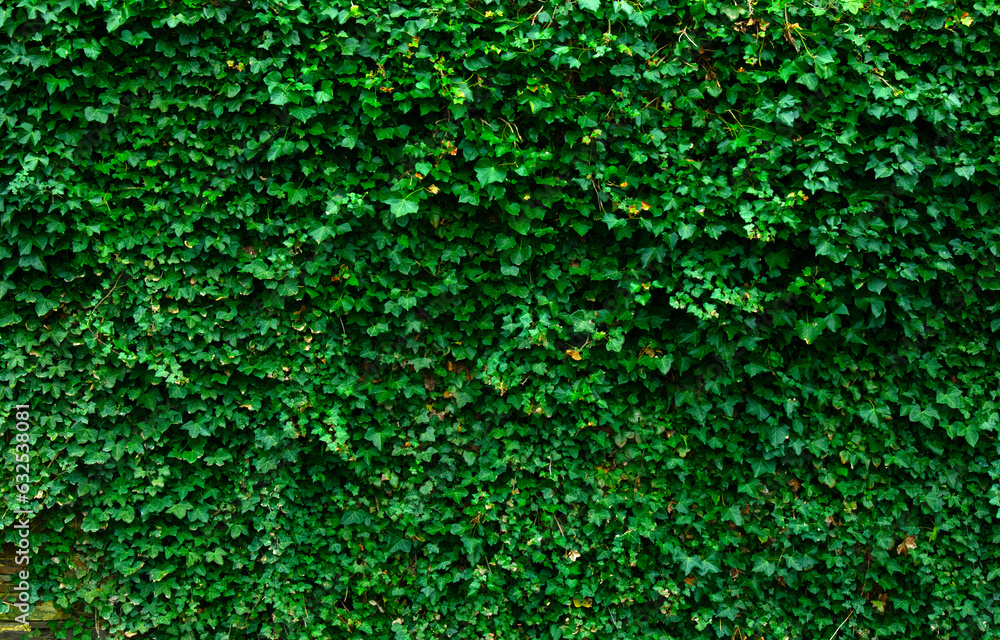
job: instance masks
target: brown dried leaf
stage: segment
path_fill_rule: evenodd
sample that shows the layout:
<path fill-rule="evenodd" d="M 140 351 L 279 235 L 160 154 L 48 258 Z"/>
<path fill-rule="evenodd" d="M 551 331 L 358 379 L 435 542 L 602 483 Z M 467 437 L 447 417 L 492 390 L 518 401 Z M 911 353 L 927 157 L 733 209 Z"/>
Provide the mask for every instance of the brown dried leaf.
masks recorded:
<path fill-rule="evenodd" d="M 422 372 L 423 384 L 427 391 L 432 391 L 437 384 L 436 378 L 427 371 Z"/>
<path fill-rule="evenodd" d="M 792 45 L 796 52 L 800 51 L 799 50 L 799 45 L 797 40 L 791 35 L 791 30 L 786 28 L 782 32 L 783 38 L 791 45 Z"/>
<path fill-rule="evenodd" d="M 896 548 L 897 554 L 902 554 L 905 558 L 908 554 L 908 551 L 916 548 L 915 535 L 908 535 Z"/>

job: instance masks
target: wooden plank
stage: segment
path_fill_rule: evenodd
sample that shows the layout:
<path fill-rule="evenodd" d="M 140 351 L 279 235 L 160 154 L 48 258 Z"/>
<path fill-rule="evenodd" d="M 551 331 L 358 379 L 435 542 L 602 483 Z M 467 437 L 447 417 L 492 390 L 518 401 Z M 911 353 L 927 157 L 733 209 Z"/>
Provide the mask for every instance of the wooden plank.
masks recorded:
<path fill-rule="evenodd" d="M 108 636 L 99 636 L 95 631 L 87 630 L 84 634 L 69 638 L 68 639 L 64 636 L 58 636 L 48 628 L 47 623 L 43 622 L 34 622 L 30 624 L 30 630 L 39 634 L 35 637 L 39 640 L 105 640 Z M 8 623 L 0 623 L 0 640 L 23 640 L 28 631 L 23 625 Z"/>
<path fill-rule="evenodd" d="M 6 546 L 0 553 L 0 602 L 8 603 L 12 600 L 8 595 L 13 585 L 17 583 L 17 574 L 25 567 L 16 565 L 13 546 Z M 52 602 L 44 602 L 35 603 L 34 609 L 29 614 L 29 622 L 43 624 L 47 621 L 66 619 L 70 617 L 65 613 L 56 609 Z M 19 609 L 12 607 L 5 613 L 0 613 L 0 633 L 14 633 L 16 628 L 18 634 L 23 634 L 24 629 L 22 625 L 15 623 L 15 619 L 20 613 Z"/>
<path fill-rule="evenodd" d="M 38 602 L 28 616 L 30 630 L 38 632 L 37 639 L 42 640 L 100 640 L 108 636 L 99 635 L 95 629 L 88 629 L 75 638 L 58 637 L 49 629 L 48 621 L 64 620 L 70 617 L 66 612 L 56 609 L 52 602 Z M 13 584 L 16 584 L 17 574 L 25 567 L 17 565 L 13 545 L 1 545 L 0 550 L 0 602 L 11 602 L 7 596 Z M 21 611 L 11 606 L 9 613 L 0 613 L 0 640 L 23 640 L 28 631 L 25 626 L 14 621 Z M 4 604 L 0 604 L 0 609 L 4 608 Z"/>

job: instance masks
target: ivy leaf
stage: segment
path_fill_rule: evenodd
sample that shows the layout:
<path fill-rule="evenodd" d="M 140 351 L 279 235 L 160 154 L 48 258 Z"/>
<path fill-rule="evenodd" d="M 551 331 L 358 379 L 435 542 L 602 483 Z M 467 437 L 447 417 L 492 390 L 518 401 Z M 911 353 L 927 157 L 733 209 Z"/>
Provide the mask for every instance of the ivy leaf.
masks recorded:
<path fill-rule="evenodd" d="M 386 550 L 386 555 L 390 556 L 398 552 L 409 553 L 412 547 L 412 540 L 405 538 L 398 537 L 391 541 Z"/>
<path fill-rule="evenodd" d="M 40 298 L 35 305 L 35 309 L 37 317 L 43 317 L 50 311 L 58 307 L 60 304 L 58 300 L 52 299 Z"/>
<path fill-rule="evenodd" d="M 682 239 L 686 240 L 694 236 L 698 231 L 697 225 L 691 224 L 686 223 L 679 226 L 678 230 L 678 234 Z"/>
<path fill-rule="evenodd" d="M 882 164 L 875 168 L 875 178 L 878 179 L 889 177 L 894 173 L 894 169 L 887 164 Z"/>
<path fill-rule="evenodd" d="M 364 437 L 368 440 L 371 441 L 377 450 L 381 451 L 383 442 L 383 435 L 381 431 L 377 430 L 373 427 L 369 427 Z"/>
<path fill-rule="evenodd" d="M 99 108 L 87 107 L 84 110 L 84 116 L 87 121 L 96 121 L 103 124 L 107 122 L 109 116 L 113 111 L 109 106 L 104 106 Z"/>
<path fill-rule="evenodd" d="M 600 7 L 600 0 L 578 0 L 579 6 L 585 9 L 596 12 Z"/>
<path fill-rule="evenodd" d="M 316 115 L 317 111 L 315 109 L 300 106 L 289 110 L 289 114 L 299 120 L 304 122 Z"/>
<path fill-rule="evenodd" d="M 681 570 L 685 575 L 689 575 L 697 568 L 701 566 L 701 559 L 695 556 L 684 556 L 680 563 Z"/>
<path fill-rule="evenodd" d="M 417 212 L 419 210 L 419 206 L 416 202 L 408 200 L 404 198 L 393 198 L 386 201 L 390 206 L 390 211 L 397 219 Z"/>
<path fill-rule="evenodd" d="M 276 435 L 265 429 L 259 429 L 256 434 L 256 443 L 264 450 L 270 450 L 277 446 L 280 442 Z"/>
<path fill-rule="evenodd" d="M 963 422 L 958 425 L 955 433 L 959 436 L 964 437 L 970 446 L 976 446 L 979 439 L 979 431 L 978 426 L 973 423 Z"/>
<path fill-rule="evenodd" d="M 316 90 L 313 95 L 313 99 L 317 104 L 321 104 L 332 101 L 335 94 L 332 85 L 329 81 L 324 81 L 320 89 Z"/>
<path fill-rule="evenodd" d="M 934 408 L 929 406 L 923 409 L 918 405 L 913 405 L 909 408 L 909 412 L 908 416 L 911 421 L 918 422 L 929 428 L 934 426 L 935 420 L 939 420 L 940 416 Z"/>
<path fill-rule="evenodd" d="M 257 279 L 273 279 L 275 275 L 274 271 L 269 266 L 262 258 L 257 258 L 248 263 L 245 269 L 248 271 Z"/>
<path fill-rule="evenodd" d="M 747 12 L 746 7 L 740 6 L 724 5 L 721 10 L 730 20 L 735 20 L 742 14 Z"/>
<path fill-rule="evenodd" d="M 602 221 L 607 224 L 609 229 L 613 229 L 626 226 L 628 224 L 628 220 L 625 218 L 620 218 L 616 216 L 611 212 L 607 212 L 603 217 Z"/>
<path fill-rule="evenodd" d="M 283 86 L 277 86 L 270 92 L 270 102 L 277 106 L 281 106 L 290 102 L 290 94 Z"/>
<path fill-rule="evenodd" d="M 957 386 L 953 386 L 946 392 L 937 391 L 936 402 L 938 404 L 944 404 L 950 408 L 959 409 L 964 406 L 961 393 Z"/>
<path fill-rule="evenodd" d="M 204 522 L 208 522 L 210 518 L 210 512 L 208 506 L 204 504 L 199 504 L 190 510 L 190 516 L 192 520 Z"/>
<path fill-rule="evenodd" d="M 625 341 L 624 333 L 621 327 L 612 328 L 607 341 L 606 348 L 609 352 L 620 353 Z"/>
<path fill-rule="evenodd" d="M 320 225 L 309 233 L 309 236 L 313 238 L 316 243 L 321 243 L 328 238 L 336 236 L 336 231 L 325 225 Z"/>
<path fill-rule="evenodd" d="M 341 519 L 341 524 L 345 525 L 364 524 L 368 518 L 364 512 L 360 510 L 352 510 L 346 512 Z"/>
<path fill-rule="evenodd" d="M 112 9 L 109 16 L 106 21 L 106 28 L 108 33 L 112 33 L 124 24 L 127 19 L 119 9 Z"/>
<path fill-rule="evenodd" d="M 796 330 L 800 338 L 802 338 L 807 344 L 811 344 L 815 339 L 821 335 L 825 327 L 825 326 L 817 322 L 807 322 L 799 319 L 796 323 Z"/>
<path fill-rule="evenodd" d="M 743 519 L 740 507 L 733 505 L 725 510 L 722 515 L 723 519 L 731 521 L 738 526 L 743 526 Z"/>
<path fill-rule="evenodd" d="M 767 420 L 771 415 L 768 409 L 751 397 L 746 400 L 747 412 L 762 421 Z"/>
<path fill-rule="evenodd" d="M 818 76 L 814 73 L 808 73 L 799 76 L 797 81 L 807 86 L 807 88 L 813 91 L 818 87 L 819 81 Z"/>
<path fill-rule="evenodd" d="M 789 568 L 796 571 L 803 571 L 808 569 L 816 564 L 816 561 L 807 555 L 803 554 L 796 554 L 792 553 L 785 556 L 786 563 Z"/>
<path fill-rule="evenodd" d="M 507 171 L 496 166 L 488 165 L 477 166 L 475 170 L 480 185 L 484 187 L 488 184 L 502 182 L 506 179 Z"/>
<path fill-rule="evenodd" d="M 776 469 L 776 463 L 774 459 L 766 460 L 758 458 L 751 458 L 749 461 L 754 477 L 759 477 L 768 474 L 773 474 Z"/>
<path fill-rule="evenodd" d="M 776 565 L 765 558 L 761 558 L 757 560 L 752 569 L 753 573 L 762 572 L 769 577 L 775 573 Z"/>
<path fill-rule="evenodd" d="M 217 548 L 205 554 L 205 559 L 210 562 L 213 562 L 220 565 L 224 565 L 224 559 L 227 555 L 225 550 L 221 547 L 217 547 Z"/>
<path fill-rule="evenodd" d="M 517 265 L 523 264 L 531 255 L 531 247 L 519 244 L 511 254 L 510 259 L 512 264 Z"/>
<path fill-rule="evenodd" d="M 789 426 L 785 424 L 778 426 L 769 424 L 765 432 L 768 442 L 774 447 L 784 444 L 789 434 Z"/>
<path fill-rule="evenodd" d="M 958 175 L 967 179 L 967 180 L 971 180 L 976 170 L 974 166 L 970 165 L 956 167 L 955 171 Z"/>
<path fill-rule="evenodd" d="M 859 410 L 859 414 L 865 422 L 876 426 L 879 424 L 878 415 L 874 407 L 869 403 L 863 403 Z"/>
<path fill-rule="evenodd" d="M 188 511 L 193 508 L 193 505 L 186 500 L 175 503 L 167 509 L 167 512 L 181 519 L 184 519 Z"/>
<path fill-rule="evenodd" d="M 593 321 L 593 317 L 588 317 L 587 311 L 579 310 L 570 315 L 569 318 L 571 320 L 574 332 L 590 334 L 595 333 L 596 329 Z"/>

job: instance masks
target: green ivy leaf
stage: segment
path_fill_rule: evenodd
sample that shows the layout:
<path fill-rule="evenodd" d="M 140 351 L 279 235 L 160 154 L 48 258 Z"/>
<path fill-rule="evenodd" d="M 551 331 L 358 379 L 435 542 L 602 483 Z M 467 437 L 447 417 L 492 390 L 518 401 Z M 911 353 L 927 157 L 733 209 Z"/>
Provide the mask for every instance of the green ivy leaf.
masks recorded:
<path fill-rule="evenodd" d="M 416 202 L 408 200 L 404 198 L 393 198 L 386 201 L 390 206 L 390 211 L 396 218 L 400 218 L 415 213 L 419 210 L 419 206 Z"/>
<path fill-rule="evenodd" d="M 680 562 L 680 570 L 685 575 L 691 575 L 695 570 L 701 566 L 701 561 L 699 557 L 685 555 Z"/>
<path fill-rule="evenodd" d="M 963 408 L 964 404 L 960 390 L 955 386 L 949 388 L 947 392 L 938 391 L 935 402 L 938 404 L 944 404 L 949 407 L 955 409 Z"/>
<path fill-rule="evenodd" d="M 496 166 L 488 164 L 481 164 L 476 167 L 475 171 L 480 185 L 484 187 L 488 184 L 493 183 L 501 183 L 506 180 L 507 171 Z"/>
<path fill-rule="evenodd" d="M 185 500 L 172 504 L 166 511 L 180 519 L 185 519 L 188 511 L 193 508 L 193 504 Z"/>
<path fill-rule="evenodd" d="M 365 434 L 365 439 L 370 440 L 377 450 L 381 451 L 383 442 L 383 436 L 382 432 L 373 427 L 369 427 Z"/>
<path fill-rule="evenodd" d="M 940 415 L 933 407 L 929 406 L 922 408 L 918 405 L 912 405 L 909 409 L 908 417 L 911 421 L 918 422 L 929 428 L 933 427 L 936 420 L 940 420 Z"/>
<path fill-rule="evenodd" d="M 731 521 L 738 526 L 743 526 L 743 519 L 740 507 L 733 505 L 726 508 L 721 517 L 726 520 Z"/>
<path fill-rule="evenodd" d="M 772 576 L 776 570 L 776 565 L 764 558 L 760 558 L 755 563 L 752 569 L 753 572 L 757 573 L 762 572 L 768 577 Z"/>
<path fill-rule="evenodd" d="M 819 82 L 818 76 L 814 73 L 806 73 L 808 74 L 803 74 L 798 77 L 797 81 L 805 85 L 809 90 L 813 91 L 817 89 Z"/>
<path fill-rule="evenodd" d="M 785 559 L 786 563 L 789 568 L 795 571 L 804 571 L 810 568 L 816 564 L 815 560 L 808 556 L 809 555 L 792 553 L 785 555 Z"/>
<path fill-rule="evenodd" d="M 126 23 L 127 18 L 120 10 L 112 9 L 106 23 L 106 29 L 109 34 L 115 31 L 124 24 Z"/>
<path fill-rule="evenodd" d="M 698 231 L 697 225 L 686 223 L 679 226 L 678 230 L 678 234 L 680 238 L 686 240 L 692 238 Z"/>
<path fill-rule="evenodd" d="M 978 426 L 973 423 L 963 422 L 958 424 L 956 431 L 957 436 L 964 437 L 970 446 L 975 447 L 979 439 L 979 431 Z"/>
<path fill-rule="evenodd" d="M 825 326 L 817 322 L 809 322 L 800 320 L 796 322 L 796 331 L 800 338 L 804 340 L 808 344 L 810 344 L 816 340 L 816 338 L 820 336 L 824 330 Z"/>
<path fill-rule="evenodd" d="M 974 166 L 970 165 L 956 167 L 955 172 L 960 176 L 967 179 L 967 180 L 971 180 L 976 170 Z"/>
<path fill-rule="evenodd" d="M 341 524 L 343 525 L 366 524 L 370 518 L 361 510 L 352 510 L 346 512 L 341 519 Z"/>
<path fill-rule="evenodd" d="M 749 461 L 754 477 L 758 477 L 774 473 L 776 469 L 776 464 L 775 460 L 765 460 L 758 458 L 751 458 Z"/>

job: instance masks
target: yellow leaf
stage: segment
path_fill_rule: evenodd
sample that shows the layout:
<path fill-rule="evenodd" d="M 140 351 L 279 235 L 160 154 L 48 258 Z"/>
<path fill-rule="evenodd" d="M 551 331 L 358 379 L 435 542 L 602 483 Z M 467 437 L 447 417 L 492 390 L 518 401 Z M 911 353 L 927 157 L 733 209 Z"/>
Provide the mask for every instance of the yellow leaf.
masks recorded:
<path fill-rule="evenodd" d="M 588 598 L 582 600 L 574 597 L 573 602 L 574 606 L 578 608 L 580 607 L 591 608 L 592 606 L 592 599 Z"/>
<path fill-rule="evenodd" d="M 574 360 L 578 361 L 582 359 L 579 351 L 574 349 L 567 349 L 564 353 Z"/>

